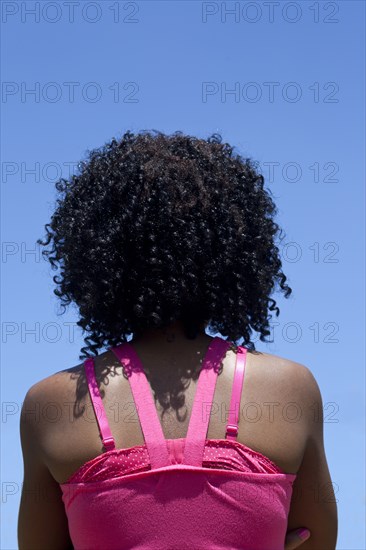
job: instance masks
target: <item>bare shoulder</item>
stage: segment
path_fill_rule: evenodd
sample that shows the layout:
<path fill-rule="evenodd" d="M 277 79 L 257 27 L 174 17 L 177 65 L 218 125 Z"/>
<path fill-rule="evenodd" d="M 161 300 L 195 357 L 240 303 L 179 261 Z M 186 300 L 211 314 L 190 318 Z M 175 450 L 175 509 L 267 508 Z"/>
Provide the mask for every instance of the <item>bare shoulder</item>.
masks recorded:
<path fill-rule="evenodd" d="M 84 360 L 76 365 L 56 372 L 34 383 L 28 390 L 23 400 L 22 413 L 30 411 L 44 408 L 61 407 L 66 404 L 69 405 L 76 402 L 81 403 L 87 397 L 88 391 L 85 383 L 84 368 Z M 105 383 L 110 371 L 115 368 L 112 355 L 108 351 L 94 357 L 94 361 L 96 372 L 96 378 L 99 383 Z M 37 426 L 42 424 L 42 419 L 44 415 L 34 415 L 34 420 L 40 416 Z M 26 415 L 30 418 L 27 423 L 31 423 L 31 415 Z M 49 422 L 46 424 L 53 424 Z"/>
<path fill-rule="evenodd" d="M 307 398 L 320 398 L 320 390 L 316 379 L 310 367 L 296 361 L 278 355 L 262 352 L 257 354 L 251 353 L 249 355 L 254 371 L 270 381 L 271 386 L 275 382 L 286 388 L 288 387 Z"/>
<path fill-rule="evenodd" d="M 292 403 L 298 409 L 303 421 L 307 423 L 307 431 L 309 435 L 314 430 L 321 431 L 323 405 L 321 392 L 317 381 L 310 367 L 294 360 L 273 354 L 263 352 L 256 354 L 250 353 L 248 356 L 248 373 L 254 381 L 254 386 L 256 393 L 264 397 L 269 396 L 275 401 L 288 406 Z"/>
<path fill-rule="evenodd" d="M 279 355 L 263 352 L 262 351 L 257 353 L 249 353 L 249 354 L 253 361 L 258 361 L 262 363 L 266 367 L 273 367 L 277 374 L 290 375 L 305 376 L 312 375 L 311 370 L 305 365 L 292 359 L 286 358 Z"/>
<path fill-rule="evenodd" d="M 56 400 L 58 396 L 62 398 L 66 391 L 67 392 L 72 385 L 72 381 L 77 379 L 82 371 L 83 364 L 80 364 L 73 367 L 62 370 L 52 374 L 36 382 L 28 389 L 24 398 L 24 403 L 29 405 L 36 402 L 47 402 L 51 400 Z"/>
<path fill-rule="evenodd" d="M 62 424 L 62 420 L 67 417 L 65 407 L 75 400 L 78 382 L 83 365 L 81 364 L 52 374 L 34 383 L 27 391 L 23 399 L 22 404 L 20 418 L 20 430 L 22 436 L 43 439 L 46 437 L 49 431 L 55 425 L 56 419 L 60 419 L 57 424 Z"/>

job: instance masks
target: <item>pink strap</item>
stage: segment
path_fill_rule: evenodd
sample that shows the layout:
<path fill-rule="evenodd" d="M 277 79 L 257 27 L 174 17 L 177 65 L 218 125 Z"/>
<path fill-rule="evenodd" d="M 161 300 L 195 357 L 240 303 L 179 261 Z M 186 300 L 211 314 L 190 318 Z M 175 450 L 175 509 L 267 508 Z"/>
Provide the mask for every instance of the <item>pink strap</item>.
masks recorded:
<path fill-rule="evenodd" d="M 238 433 L 238 423 L 240 414 L 240 403 L 242 391 L 246 360 L 247 350 L 244 346 L 238 346 L 232 391 L 228 420 L 226 427 L 226 439 L 236 440 Z"/>
<path fill-rule="evenodd" d="M 216 336 L 211 342 L 202 367 L 198 381 L 187 434 L 184 451 L 184 464 L 192 465 L 202 467 L 204 449 L 212 404 L 220 364 L 230 346 L 230 343 Z"/>
<path fill-rule="evenodd" d="M 115 441 L 110 430 L 107 417 L 105 411 L 100 394 L 95 375 L 94 361 L 92 357 L 85 360 L 84 365 L 90 395 L 95 414 L 99 427 L 99 429 L 104 446 L 107 451 L 111 450 L 115 448 Z"/>
<path fill-rule="evenodd" d="M 140 422 L 149 456 L 152 469 L 167 466 L 171 464 L 166 441 L 163 432 L 157 413 L 151 389 L 138 356 L 133 347 L 127 342 L 116 347 L 110 348 L 119 360 L 124 368 L 127 374 Z"/>
<path fill-rule="evenodd" d="M 158 416 L 149 384 L 138 356 L 130 343 L 125 343 L 110 349 L 116 356 L 123 366 L 128 378 L 140 421 L 146 445 L 149 455 L 152 469 L 170 465 L 170 459 L 166 442 Z M 210 344 L 205 357 L 198 381 L 185 444 L 183 464 L 202 466 L 204 448 L 214 393 L 220 364 L 231 344 L 219 337 L 215 337 Z M 115 441 L 111 433 L 107 418 L 96 380 L 93 358 L 87 358 L 84 363 L 89 391 L 104 447 L 107 451 L 115 449 Z M 239 346 L 237 356 L 230 407 L 228 423 L 226 429 L 228 439 L 236 439 L 240 400 L 244 376 L 246 355 L 247 349 Z"/>

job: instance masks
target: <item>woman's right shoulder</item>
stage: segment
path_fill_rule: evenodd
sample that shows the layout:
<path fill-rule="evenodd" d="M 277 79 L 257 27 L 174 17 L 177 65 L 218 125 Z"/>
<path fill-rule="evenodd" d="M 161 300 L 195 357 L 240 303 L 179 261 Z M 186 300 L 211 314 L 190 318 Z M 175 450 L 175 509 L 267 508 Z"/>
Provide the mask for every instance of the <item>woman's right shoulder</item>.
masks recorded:
<path fill-rule="evenodd" d="M 281 380 L 283 382 L 287 380 L 294 386 L 301 386 L 307 393 L 316 395 L 319 391 L 319 386 L 310 366 L 304 364 L 288 358 L 279 355 L 263 352 L 257 353 L 259 354 L 250 353 L 251 363 L 260 365 L 260 369 L 265 375 L 272 374 L 273 378 Z"/>
<path fill-rule="evenodd" d="M 243 415 L 242 432 L 243 442 L 248 442 L 254 449 L 258 448 L 264 455 L 268 456 L 286 472 L 297 472 L 300 467 L 308 441 L 316 437 L 320 427 L 319 422 L 315 423 L 322 408 L 321 396 L 318 384 L 309 366 L 285 357 L 269 353 L 248 353 L 244 378 L 242 398 L 243 402 Z"/>
<path fill-rule="evenodd" d="M 267 389 L 271 394 L 296 403 L 306 415 L 308 419 L 310 432 L 314 428 L 313 423 L 315 416 L 319 422 L 322 415 L 323 405 L 321 391 L 317 380 L 310 365 L 306 365 L 297 361 L 282 356 L 264 352 L 257 354 L 250 353 L 250 359 L 252 367 L 251 373 L 255 373 L 258 377 L 258 382 L 265 385 Z M 313 411 L 318 411 L 317 416 Z"/>

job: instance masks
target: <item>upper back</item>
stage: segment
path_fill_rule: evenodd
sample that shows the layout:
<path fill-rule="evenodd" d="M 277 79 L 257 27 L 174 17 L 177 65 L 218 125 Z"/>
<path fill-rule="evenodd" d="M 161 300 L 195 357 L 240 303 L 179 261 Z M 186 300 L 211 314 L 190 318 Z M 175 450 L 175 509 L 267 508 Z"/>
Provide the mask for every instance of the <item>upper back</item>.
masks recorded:
<path fill-rule="evenodd" d="M 328 487 L 331 483 L 324 452 L 322 433 L 322 402 L 319 389 L 310 371 L 305 366 L 274 355 L 246 353 L 247 358 L 241 400 L 237 442 L 266 456 L 286 473 L 250 473 L 202 468 L 192 476 L 181 466 L 168 467 L 169 471 L 154 470 L 94 483 L 63 484 L 62 489 L 74 550 L 87 547 L 94 550 L 130 548 L 135 547 L 148 549 L 205 547 L 259 550 L 271 544 L 276 549 L 283 548 L 286 529 L 307 526 L 312 534 L 306 548 L 334 548 L 336 537 L 336 506 L 329 498 L 314 500 L 313 487 Z M 84 364 L 48 377 L 28 389 L 22 413 L 30 412 L 31 425 L 28 431 L 22 423 L 28 465 L 40 451 L 52 477 L 61 484 L 83 464 L 101 455 L 102 445 L 84 374 Z M 95 369 L 109 423 L 118 448 L 124 453 L 131 447 L 144 443 L 129 385 L 112 353 L 108 352 L 95 359 Z M 207 439 L 224 437 L 235 366 L 235 352 L 228 351 L 223 362 L 223 371 L 217 378 L 207 433 Z M 185 437 L 197 384 L 193 381 L 185 390 L 188 414 L 182 423 L 172 414 L 165 416 L 161 423 L 165 438 Z M 137 350 L 153 382 L 154 363 L 161 364 L 161 359 L 146 348 Z M 173 373 L 190 363 L 194 372 L 196 360 L 178 353 L 171 365 Z M 301 499 L 291 500 L 291 486 L 294 476 Z M 101 518 L 109 518 L 102 531 L 98 527 Z M 225 522 L 239 527 L 233 531 L 225 528 Z M 179 528 L 165 530 L 167 516 L 168 524 Z M 166 386 L 160 372 L 156 379 Z M 25 476 L 31 475 L 27 467 Z"/>
<path fill-rule="evenodd" d="M 300 465 L 308 432 L 310 409 L 302 399 L 303 391 L 300 383 L 302 370 L 306 367 L 274 355 L 264 353 L 258 354 L 248 352 L 241 398 L 237 441 L 265 455 L 287 473 L 296 473 Z M 39 439 L 48 468 L 56 480 L 61 484 L 85 462 L 101 454 L 102 445 L 85 380 L 83 364 L 59 372 L 39 382 L 37 386 L 41 409 L 47 413 L 40 415 L 39 430 Z M 118 359 L 109 351 L 95 358 L 95 370 L 110 428 L 116 443 L 116 448 L 127 448 L 144 444 L 144 439 L 129 382 L 123 375 Z M 223 368 L 217 379 L 207 433 L 207 439 L 224 439 L 235 367 L 236 354 L 229 349 L 223 361 Z M 191 380 L 184 391 L 185 406 L 168 410 L 163 416 L 159 414 L 163 433 L 166 439 L 182 438 L 186 436 L 198 380 Z M 160 383 L 156 371 L 168 372 L 156 356 L 136 345 L 135 348 L 139 355 L 149 378 L 155 381 L 152 393 L 163 395 L 170 382 Z M 199 368 L 200 361 L 212 339 L 208 337 L 196 354 L 191 357 L 193 370 Z M 57 422 L 51 421 L 46 409 L 49 402 L 57 403 L 59 412 Z M 177 354 L 170 368 L 177 372 L 185 365 L 188 359 Z M 172 387 L 175 383 L 173 376 Z"/>

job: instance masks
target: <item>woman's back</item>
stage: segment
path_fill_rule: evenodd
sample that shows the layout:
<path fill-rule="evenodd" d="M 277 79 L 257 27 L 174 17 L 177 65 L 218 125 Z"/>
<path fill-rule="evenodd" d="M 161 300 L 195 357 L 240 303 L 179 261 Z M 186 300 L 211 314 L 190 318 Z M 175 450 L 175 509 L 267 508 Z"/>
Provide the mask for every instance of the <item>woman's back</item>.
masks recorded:
<path fill-rule="evenodd" d="M 301 406 L 302 388 L 293 386 L 299 378 L 300 364 L 269 354 L 256 354 L 248 352 L 241 398 L 237 441 L 266 456 L 286 473 L 296 473 L 301 463 L 307 435 L 308 416 Z M 76 367 L 62 371 L 42 381 L 43 410 L 47 410 L 46 403 L 57 401 L 60 414 L 56 425 L 51 420 L 53 412 L 50 405 L 49 413 L 41 416 L 43 449 L 50 471 L 59 484 L 65 482 L 84 463 L 100 455 L 102 451 L 102 444 L 88 392 L 83 391 L 85 397 L 74 407 L 75 395 L 81 392 L 80 383 L 84 368 L 82 364 Z M 103 403 L 117 448 L 128 448 L 144 444 L 144 439 L 129 382 L 123 375 L 117 358 L 109 351 L 95 358 L 95 370 L 103 398 Z M 225 439 L 225 427 L 229 410 L 236 355 L 229 349 L 223 361 L 223 368 L 217 379 L 207 433 L 207 439 Z M 186 406 L 179 411 L 181 421 L 177 419 L 175 410 L 170 409 L 162 418 L 157 408 L 165 439 L 178 439 L 186 436 L 197 384 L 197 380 L 192 380 L 184 393 Z M 194 343 L 186 339 L 186 351 L 179 345 L 170 344 L 172 359 L 170 371 L 180 372 L 190 359 L 193 370 L 198 368 L 212 338 L 208 336 Z M 132 342 L 144 366 L 145 372 L 159 368 L 163 375 L 164 366 L 156 353 L 156 343 L 152 350 Z"/>
<path fill-rule="evenodd" d="M 156 421 L 155 427 L 146 427 L 157 412 L 153 403 L 150 386 L 146 377 L 145 395 L 140 394 L 141 378 L 114 376 L 130 360 L 131 369 L 139 368 L 163 386 L 167 384 L 162 363 L 154 370 L 152 352 L 132 343 L 114 348 L 110 352 L 117 360 L 105 353 L 92 363 L 87 362 L 78 379 L 73 376 L 74 396 L 82 392 L 80 382 L 85 376 L 89 389 L 88 405 L 81 416 L 76 409 L 83 404 L 70 394 L 65 370 L 42 382 L 49 389 L 42 392 L 44 400 L 47 395 L 66 407 L 74 403 L 73 414 L 50 429 L 42 429 L 45 460 L 50 471 L 60 485 L 73 544 L 77 550 L 85 548 L 102 549 L 105 543 L 110 548 L 178 548 L 177 543 L 204 547 L 204 541 L 213 548 L 263 548 L 263 544 L 271 543 L 273 548 L 282 548 L 286 529 L 293 484 L 306 438 L 306 422 L 298 412 L 296 423 L 284 396 L 291 397 L 291 409 L 296 389 L 291 387 L 293 364 L 284 360 L 268 374 L 270 356 L 258 363 L 259 355 L 249 354 L 245 348 L 236 348 L 222 339 L 208 337 L 186 345 L 188 352 L 175 348 L 175 365 L 170 364 L 169 373 L 187 371 L 190 355 L 192 371 L 199 374 L 198 382 L 186 391 L 189 412 L 182 425 L 169 414 L 167 422 Z M 157 517 L 164 521 L 168 517 L 170 524 L 183 517 L 184 529 L 159 532 Z M 225 535 L 205 512 L 223 517 L 234 531 Z M 194 533 L 190 524 L 190 513 L 199 518 L 199 531 Z M 92 526 L 105 515 L 106 530 L 94 531 Z M 169 475 L 164 481 L 154 482 L 153 471 L 158 468 L 156 475 Z M 228 432 L 230 422 L 238 423 L 238 435 Z M 111 447 L 101 445 L 101 437 L 105 442 L 109 435 L 114 441 Z M 98 381 L 107 367 L 111 370 L 102 385 Z M 152 464 L 151 445 L 156 445 L 156 463 Z M 208 440 L 196 457 L 200 437 L 203 443 L 206 436 Z M 97 401 L 98 387 L 105 392 L 103 401 Z M 144 413 L 148 417 L 142 430 L 139 420 Z M 135 515 L 140 517 L 137 531 L 142 534 L 136 535 Z M 170 469 L 176 463 L 182 464 L 174 474 Z M 241 394 L 240 408 L 232 405 Z M 119 378 L 128 384 L 112 384 Z M 148 428 L 155 431 L 148 440 Z M 189 463 L 194 472 L 184 470 Z M 149 530 L 152 526 L 159 543 Z M 123 451 L 133 447 L 137 452 Z M 289 419 L 292 430 L 285 426 Z M 258 428 L 242 429 L 257 424 Z M 176 508 L 175 499 L 183 506 Z M 218 374 L 222 357 L 222 373 Z M 262 377 L 255 372 L 262 368 Z M 163 458 L 167 448 L 170 454 Z M 282 368 L 281 374 L 273 372 Z"/>
<path fill-rule="evenodd" d="M 115 547 L 108 538 L 109 548 L 172 548 L 179 550 L 175 539 L 171 546 L 164 536 L 179 536 L 183 548 L 190 547 L 190 522 L 195 522 L 201 513 L 200 523 L 208 523 L 212 539 L 204 532 L 203 539 L 195 539 L 195 548 L 266 548 L 263 542 L 270 536 L 269 550 L 283 547 L 286 528 L 292 529 L 304 526 L 310 529 L 312 536 L 304 545 L 304 550 L 333 549 L 336 535 L 336 508 L 324 451 L 322 433 L 322 402 L 318 387 L 310 371 L 303 365 L 272 355 L 246 353 L 237 436 L 232 446 L 241 447 L 237 456 L 226 457 L 224 452 L 212 460 L 205 446 L 205 460 L 199 472 L 205 481 L 205 487 L 194 507 L 182 507 L 189 515 L 181 532 L 163 530 L 155 541 L 148 538 L 143 544 L 143 523 L 154 518 L 154 505 L 161 521 L 167 518 L 165 503 L 159 513 L 156 498 L 147 504 L 146 496 L 156 494 L 147 483 L 136 482 L 136 474 L 123 477 L 124 464 L 102 462 L 109 454 L 102 444 L 96 417 L 102 422 L 101 407 L 106 411 L 106 422 L 115 441 L 116 456 L 122 450 L 142 445 L 144 441 L 135 408 L 136 396 L 131 393 L 131 380 L 121 376 L 121 364 L 111 350 L 95 359 L 95 385 L 100 386 L 102 401 L 93 411 L 83 365 L 57 373 L 37 383 L 28 391 L 22 410 L 22 444 L 28 458 L 25 467 L 25 492 L 43 489 L 47 496 L 46 500 L 41 499 L 37 508 L 28 508 L 22 495 L 19 526 L 29 539 L 52 541 L 56 530 L 60 549 L 69 548 L 67 540 L 70 536 L 92 537 L 95 549 L 104 548 L 106 535 L 119 538 Z M 175 342 L 170 353 L 158 340 L 150 347 L 131 342 L 131 347 L 139 358 L 148 378 L 159 381 L 163 388 L 153 388 L 159 393 L 170 385 L 162 374 L 191 370 L 196 377 L 202 366 L 200 360 L 217 340 L 227 347 L 222 373 L 216 376 L 213 388 L 211 416 L 204 414 L 210 407 L 201 407 L 202 415 L 196 426 L 207 421 L 207 439 L 224 441 L 232 399 L 234 376 L 237 369 L 236 354 L 224 340 L 205 336 L 192 341 L 184 340 L 186 346 Z M 140 415 L 146 401 L 151 401 L 150 419 L 155 417 L 162 429 L 161 449 L 165 438 L 178 444 L 169 447 L 169 459 L 178 457 L 184 465 L 184 446 L 177 445 L 186 437 L 192 411 L 192 402 L 197 396 L 198 383 L 192 383 L 186 390 L 188 413 L 183 424 L 177 421 L 174 414 L 167 415 L 162 423 L 154 405 L 149 382 L 146 378 L 148 392 L 138 405 Z M 137 515 L 141 520 L 137 530 L 141 537 L 138 545 L 112 530 L 117 527 L 127 533 L 129 525 L 134 527 L 131 532 L 136 534 L 136 524 L 128 512 Z M 50 474 L 39 472 L 33 480 L 28 479 L 28 462 L 40 461 L 39 456 Z M 211 508 L 224 515 L 232 527 L 229 531 L 204 513 Z M 192 489 L 192 479 L 171 487 L 164 482 L 169 495 Z M 147 453 L 137 476 L 159 475 L 149 471 Z M 49 519 L 40 532 L 37 526 L 37 513 L 48 514 Z M 88 540 L 87 546 L 71 541 L 75 549 L 91 547 Z M 132 505 L 131 495 L 138 497 L 137 510 Z M 105 531 L 94 528 L 97 522 L 102 521 Z M 51 520 L 49 502 L 50 495 L 54 500 Z M 182 515 L 182 510 L 175 510 L 174 522 Z M 186 494 L 182 501 L 189 501 L 193 494 Z M 201 537 L 201 530 L 191 536 Z M 274 530 L 270 533 L 267 528 L 270 524 Z M 150 534 L 154 539 L 155 526 Z M 174 477 L 165 478 L 174 483 Z"/>

